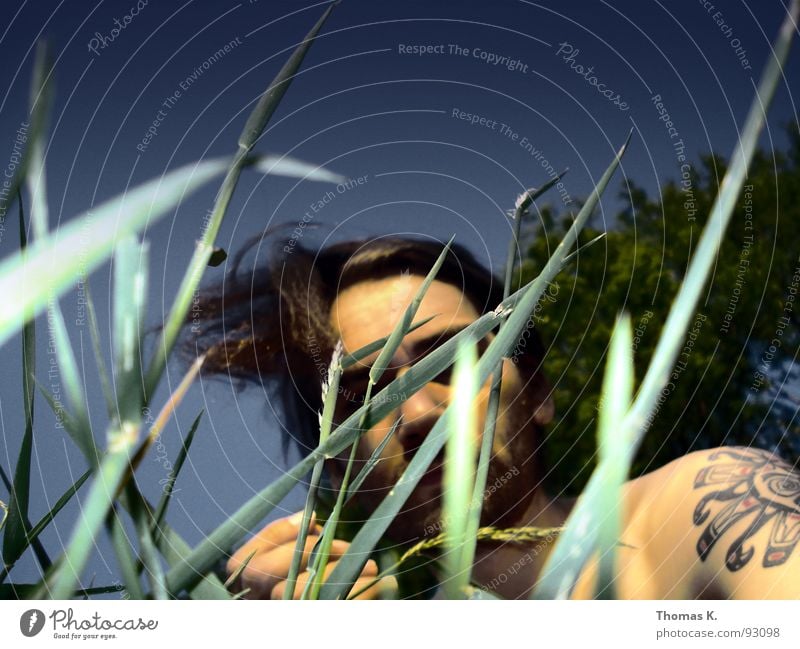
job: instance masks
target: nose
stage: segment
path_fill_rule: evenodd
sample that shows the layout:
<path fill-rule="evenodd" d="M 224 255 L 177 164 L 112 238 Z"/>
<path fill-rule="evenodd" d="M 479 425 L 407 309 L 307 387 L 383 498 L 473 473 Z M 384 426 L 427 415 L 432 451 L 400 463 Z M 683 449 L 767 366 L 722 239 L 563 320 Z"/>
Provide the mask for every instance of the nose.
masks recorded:
<path fill-rule="evenodd" d="M 443 395 L 439 394 L 441 387 L 437 390 L 437 386 L 428 384 L 405 400 L 400 407 L 400 412 L 402 416 L 402 420 L 396 432 L 397 439 L 402 445 L 406 456 L 412 455 L 422 443 L 447 406 L 446 399 L 442 400 Z"/>

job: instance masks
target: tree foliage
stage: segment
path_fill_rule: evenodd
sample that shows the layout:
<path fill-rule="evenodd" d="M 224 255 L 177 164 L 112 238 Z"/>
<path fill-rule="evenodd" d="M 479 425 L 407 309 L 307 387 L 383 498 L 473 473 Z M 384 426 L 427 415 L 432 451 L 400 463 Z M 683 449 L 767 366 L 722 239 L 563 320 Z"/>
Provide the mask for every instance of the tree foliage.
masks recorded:
<path fill-rule="evenodd" d="M 797 417 L 800 393 L 797 358 L 800 342 L 800 135 L 791 129 L 786 152 L 759 151 L 751 167 L 748 182 L 740 196 L 703 301 L 695 315 L 684 348 L 635 462 L 634 475 L 641 474 L 689 451 L 727 444 L 741 444 L 776 450 L 793 462 L 800 456 L 800 428 Z M 544 452 L 550 490 L 579 493 L 594 463 L 597 412 L 605 357 L 616 315 L 621 309 L 630 313 L 635 330 L 634 346 L 637 380 L 642 377 L 725 172 L 725 160 L 709 154 L 678 179 L 666 182 L 654 197 L 629 180 L 621 193 L 625 207 L 606 228 L 596 225 L 583 231 L 580 246 L 606 231 L 606 237 L 580 251 L 554 284 L 533 317 L 547 348 L 545 370 L 554 390 L 557 417 L 547 431 Z M 524 283 L 534 277 L 570 223 L 570 215 L 543 208 L 536 226 L 526 232 L 527 249 L 518 278 Z"/>

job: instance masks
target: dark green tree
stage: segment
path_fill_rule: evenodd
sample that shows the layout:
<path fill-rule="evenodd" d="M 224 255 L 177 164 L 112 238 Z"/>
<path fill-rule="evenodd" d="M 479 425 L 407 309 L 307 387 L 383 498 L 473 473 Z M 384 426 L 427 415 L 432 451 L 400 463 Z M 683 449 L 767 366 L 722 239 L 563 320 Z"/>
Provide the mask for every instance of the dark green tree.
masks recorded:
<path fill-rule="evenodd" d="M 721 247 L 714 273 L 705 290 L 677 365 L 633 467 L 633 477 L 690 451 L 726 444 L 746 444 L 776 450 L 793 462 L 800 456 L 799 396 L 800 295 L 800 134 L 790 130 L 790 142 L 787 152 L 760 152 L 755 159 Z M 605 229 L 596 224 L 581 234 L 580 246 L 606 231 L 606 237 L 581 251 L 546 294 L 534 318 L 548 350 L 545 370 L 554 388 L 557 416 L 547 433 L 544 450 L 550 488 L 578 494 L 594 465 L 597 411 L 606 352 L 614 320 L 621 309 L 630 313 L 634 327 L 636 378 L 641 380 L 711 208 L 725 170 L 724 159 L 710 154 L 677 181 L 666 181 L 655 198 L 630 181 L 621 192 L 626 206 Z M 536 225 L 526 232 L 520 281 L 533 279 L 567 228 L 572 216 L 544 208 Z"/>

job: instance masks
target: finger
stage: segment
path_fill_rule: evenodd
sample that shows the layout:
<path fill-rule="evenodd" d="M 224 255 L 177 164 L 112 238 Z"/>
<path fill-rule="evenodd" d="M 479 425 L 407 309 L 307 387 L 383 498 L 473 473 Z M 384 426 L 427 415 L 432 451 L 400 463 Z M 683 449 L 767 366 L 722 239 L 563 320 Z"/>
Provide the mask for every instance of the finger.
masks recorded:
<path fill-rule="evenodd" d="M 302 519 L 303 512 L 301 511 L 290 516 L 279 519 L 269 524 L 236 551 L 229 559 L 226 566 L 228 575 L 233 574 L 247 557 L 255 550 L 259 554 L 263 552 L 268 552 L 281 545 L 296 539 Z M 310 532 L 316 531 L 319 526 L 315 524 L 315 518 L 312 514 Z"/>
<path fill-rule="evenodd" d="M 269 597 L 270 593 L 277 584 L 288 577 L 295 550 L 295 541 L 275 547 L 269 552 L 256 555 L 247 565 L 241 573 L 238 580 L 242 588 L 250 588 L 251 592 L 247 597 L 251 599 L 261 599 Z M 300 564 L 300 572 L 305 571 L 310 554 L 319 539 L 319 536 L 308 536 Z M 339 540 L 333 540 L 330 550 L 330 556 L 337 558 L 344 554 L 349 546 L 347 542 Z"/>
<path fill-rule="evenodd" d="M 378 581 L 373 584 L 374 577 L 360 577 L 355 583 L 351 592 L 358 592 L 371 583 L 372 585 L 352 599 L 359 600 L 370 600 L 384 598 L 393 598 L 397 592 L 397 579 L 393 576 L 387 576 Z"/>
<path fill-rule="evenodd" d="M 378 567 L 374 560 L 369 560 L 361 574 L 365 580 L 359 588 L 364 586 L 371 581 L 378 575 Z M 300 599 L 302 594 L 305 589 L 308 582 L 311 578 L 311 574 L 307 571 L 301 573 L 298 577 L 294 592 L 294 599 Z M 270 599 L 282 599 L 288 583 L 287 581 L 281 581 L 275 585 L 271 592 Z M 327 580 L 338 563 L 332 560 L 326 567 L 324 574 L 324 580 Z"/>

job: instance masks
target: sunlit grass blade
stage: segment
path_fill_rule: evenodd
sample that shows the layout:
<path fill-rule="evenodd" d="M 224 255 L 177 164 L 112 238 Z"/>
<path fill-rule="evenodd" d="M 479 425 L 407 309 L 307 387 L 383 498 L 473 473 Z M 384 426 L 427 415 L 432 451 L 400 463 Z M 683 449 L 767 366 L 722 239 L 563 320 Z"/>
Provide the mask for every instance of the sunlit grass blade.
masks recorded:
<path fill-rule="evenodd" d="M 47 317 L 49 333 L 61 373 L 61 381 L 71 407 L 73 424 L 69 430 L 73 432 L 73 440 L 86 457 L 91 467 L 96 467 L 99 461 L 98 452 L 95 445 L 78 367 L 57 296 L 51 296 L 47 304 Z M 48 238 L 49 211 L 47 196 L 47 186 L 44 159 L 44 130 L 42 126 L 41 136 L 31 142 L 28 153 L 29 165 L 26 183 L 31 200 L 31 220 L 36 241 Z M 36 65 L 37 73 L 31 95 L 31 114 L 40 113 L 36 118 L 43 124 L 46 120 L 47 106 L 50 100 L 50 92 L 48 82 L 50 66 L 46 47 L 41 46 L 37 54 L 42 60 Z"/>
<path fill-rule="evenodd" d="M 470 521 L 470 506 L 475 480 L 477 417 L 475 399 L 479 388 L 476 373 L 477 359 L 474 341 L 465 341 L 461 345 L 454 369 L 453 390 L 453 400 L 454 414 L 446 442 L 443 484 L 443 520 L 448 540 L 444 557 L 444 590 L 448 599 L 461 599 L 469 583 L 472 566 L 472 555 L 467 549 Z"/>
<path fill-rule="evenodd" d="M 283 599 L 292 601 L 304 551 L 312 518 L 315 509 L 318 489 L 324 466 L 324 460 L 321 459 L 315 464 L 309 484 L 306 501 L 289 572 L 287 576 Z M 322 388 L 323 396 L 323 409 L 320 415 L 320 435 L 319 440 L 321 444 L 325 442 L 329 436 L 335 411 L 342 369 L 341 359 L 344 351 L 340 340 L 334 350 L 327 372 L 327 376 Z"/>
<path fill-rule="evenodd" d="M 604 467 L 604 488 L 599 492 L 598 511 L 606 513 L 600 522 L 598 533 L 598 549 L 600 554 L 597 593 L 604 598 L 614 598 L 615 555 L 621 529 L 621 506 L 622 486 L 628 475 L 633 458 L 630 443 L 630 431 L 622 426 L 624 417 L 631 403 L 634 385 L 633 346 L 632 325 L 628 314 L 619 317 L 613 331 L 604 379 L 598 421 L 598 465 Z"/>
<path fill-rule="evenodd" d="M 100 454 L 94 439 L 81 378 L 62 312 L 55 298 L 48 306 L 48 319 L 55 350 L 61 372 L 61 382 L 65 389 L 71 410 L 70 416 L 71 424 L 67 430 L 71 433 L 71 437 L 86 458 L 90 466 L 95 467 L 99 464 Z"/>
<path fill-rule="evenodd" d="M 143 327 L 147 289 L 148 250 L 149 246 L 147 242 L 139 242 L 136 234 L 119 240 L 114 258 L 113 331 L 114 361 L 114 375 L 118 418 L 122 423 L 139 421 L 143 401 L 140 347 Z"/>
<path fill-rule="evenodd" d="M 502 361 L 492 376 L 492 383 L 488 400 L 484 428 L 482 435 L 472 494 L 469 504 L 468 525 L 466 546 L 464 550 L 464 563 L 469 559 L 471 565 L 475 558 L 477 540 L 476 533 L 479 528 L 489 467 L 492 457 L 494 439 L 502 386 Z"/>
<path fill-rule="evenodd" d="M 183 442 L 180 450 L 173 464 L 173 468 L 162 488 L 162 495 L 155 510 L 153 526 L 154 529 L 160 526 L 164 519 L 174 488 L 175 484 L 187 457 L 203 414 L 205 410 L 201 410 L 192 423 Z"/>
<path fill-rule="evenodd" d="M 621 521 L 620 498 L 623 484 L 628 474 L 632 460 L 631 431 L 624 428 L 624 418 L 630 405 L 633 392 L 633 357 L 631 325 L 629 316 L 620 316 L 613 331 L 604 377 L 598 427 L 598 466 L 592 477 L 597 488 L 585 491 L 574 511 L 567 520 L 566 528 L 548 559 L 537 588 L 548 594 L 555 588 L 555 598 L 568 597 L 589 553 L 595 548 L 600 552 L 598 580 L 598 593 L 604 598 L 613 596 L 615 550 L 618 543 Z M 595 513 L 596 519 L 586 518 L 586 511 Z"/>
<path fill-rule="evenodd" d="M 141 356 L 141 346 L 148 281 L 148 243 L 139 241 L 135 234 L 119 241 L 114 257 L 113 333 L 114 371 L 117 411 L 116 418 L 123 428 L 140 426 L 143 399 Z M 114 503 L 125 487 L 143 454 L 141 450 L 131 460 L 124 473 L 116 490 L 112 492 L 112 503 L 107 522 L 118 558 L 131 596 L 141 600 L 144 596 L 139 584 L 136 559 Z M 165 599 L 163 572 L 158 564 L 159 559 L 150 534 L 146 514 L 139 505 L 141 501 L 130 494 L 136 489 L 132 486 L 127 492 L 132 503 L 130 512 L 137 533 L 139 548 L 155 597 Z M 153 428 L 162 428 L 168 415 L 158 417 Z M 145 450 L 151 434 L 142 446 Z"/>
<path fill-rule="evenodd" d="M 715 260 L 736 201 L 740 193 L 762 129 L 766 120 L 766 113 L 780 79 L 800 14 L 800 1 L 793 0 L 760 81 L 738 144 L 734 150 L 731 161 L 711 210 L 709 218 L 671 308 L 655 350 L 637 394 L 620 427 L 624 431 L 630 431 L 630 454 L 634 455 L 648 426 L 648 419 L 655 409 L 659 395 L 668 380 L 697 304 Z M 565 569 L 559 569 L 559 547 L 555 548 L 533 593 L 536 598 L 548 599 L 569 597 L 582 568 L 597 546 L 591 538 L 579 548 L 580 554 Z M 597 532 L 599 513 L 591 509 L 604 485 L 605 477 L 598 467 L 591 476 L 580 500 L 571 514 L 567 527 L 573 526 Z"/>
<path fill-rule="evenodd" d="M 410 463 L 390 494 L 384 499 L 354 538 L 347 551 L 339 560 L 328 581 L 330 587 L 323 586 L 320 597 L 324 599 L 336 599 L 344 597 L 362 569 L 370 553 L 410 495 L 433 460 L 442 448 L 453 411 L 452 403 L 440 417 L 416 452 Z M 563 266 L 563 260 L 577 240 L 578 235 L 618 166 L 630 139 L 630 134 L 579 212 L 572 225 L 538 277 L 530 283 L 514 308 L 481 358 L 478 365 L 478 382 L 481 386 L 495 370 L 502 358 L 514 347 L 530 316 L 546 288 Z"/>
<path fill-rule="evenodd" d="M 221 186 L 217 193 L 211 215 L 196 246 L 156 346 L 154 354 L 148 367 L 145 382 L 145 400 L 149 402 L 163 373 L 167 360 L 176 341 L 196 290 L 214 249 L 214 243 L 244 166 L 252 161 L 251 150 L 277 108 L 317 34 L 333 9 L 331 4 L 268 87 L 249 116 L 238 142 L 239 147 L 231 162 Z"/>
<path fill-rule="evenodd" d="M 5 297 L 0 303 L 0 345 L 21 328 L 26 318 L 37 315 L 42 312 L 51 297 L 57 297 L 70 288 L 79 280 L 81 273 L 89 273 L 112 254 L 116 241 L 151 224 L 184 199 L 187 194 L 227 169 L 229 158 L 190 164 L 131 190 L 126 195 L 112 199 L 75 218 L 45 239 L 33 242 L 27 249 L 4 259 L 0 264 L 0 293 Z M 91 237 L 86 237 L 87 224 L 91 227 Z M 75 254 L 75 250 L 82 250 L 82 255 Z"/>
<path fill-rule="evenodd" d="M 701 236 L 685 277 L 673 302 L 652 358 L 628 416 L 632 430 L 636 431 L 636 448 L 647 427 L 647 419 L 656 406 L 658 396 L 668 380 L 710 270 L 716 259 L 721 242 L 747 175 L 747 171 L 766 121 L 766 113 L 774 95 L 778 83 L 783 77 L 783 70 L 800 15 L 800 0 L 793 0 L 763 72 L 739 142 L 734 148 L 728 168 L 710 212 L 710 216 Z"/>
<path fill-rule="evenodd" d="M 147 246 L 137 240 L 135 234 L 120 238 L 115 250 L 114 263 L 113 333 L 115 377 L 117 392 L 117 415 L 110 425 L 107 437 L 107 450 L 93 481 L 82 516 L 77 521 L 61 563 L 46 585 L 53 584 L 48 595 L 54 599 L 65 599 L 73 592 L 89 557 L 95 538 L 117 495 L 128 472 L 132 454 L 139 437 L 141 421 L 142 391 L 139 349 L 143 319 L 147 279 Z M 124 566 L 127 561 L 124 557 L 120 560 Z"/>
<path fill-rule="evenodd" d="M 115 413 L 116 407 L 112 386 L 109 374 L 103 354 L 102 347 L 94 302 L 91 293 L 89 277 L 85 275 L 82 278 L 82 285 L 92 347 L 98 372 L 98 376 L 109 416 L 113 417 Z"/>
<path fill-rule="evenodd" d="M 493 374 L 484 427 L 475 477 L 472 498 L 469 504 L 470 508 L 466 543 L 463 562 L 471 564 L 475 556 L 477 540 L 476 534 L 479 526 L 488 472 L 493 450 L 496 425 L 502 387 L 502 377 L 503 361 L 501 361 Z M 559 182 L 568 171 L 566 168 L 562 173 L 552 179 L 540 188 L 528 190 L 518 197 L 515 206 L 513 235 L 509 243 L 504 280 L 503 299 L 507 299 L 511 293 L 513 274 L 517 256 L 522 221 L 528 210 L 542 194 Z M 565 257 L 561 265 L 566 263 L 569 257 Z"/>

